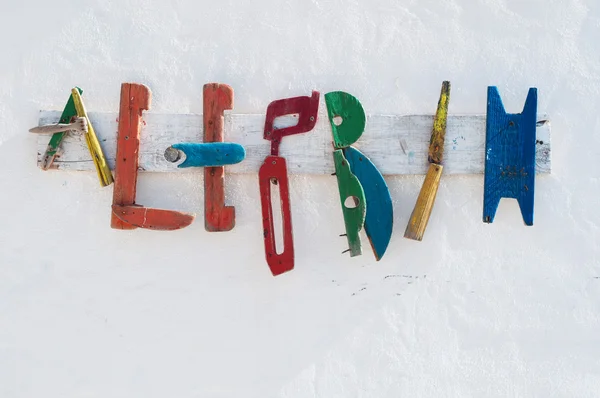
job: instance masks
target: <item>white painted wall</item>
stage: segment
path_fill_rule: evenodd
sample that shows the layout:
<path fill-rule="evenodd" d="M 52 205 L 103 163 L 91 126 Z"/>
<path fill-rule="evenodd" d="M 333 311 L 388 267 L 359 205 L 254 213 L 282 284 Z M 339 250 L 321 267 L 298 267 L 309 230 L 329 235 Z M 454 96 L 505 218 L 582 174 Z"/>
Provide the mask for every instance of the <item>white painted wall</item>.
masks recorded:
<path fill-rule="evenodd" d="M 518 0 L 226 1 L 23 1 L 3 2 L 0 24 L 0 397 L 8 397 L 484 397 L 597 397 L 600 393 L 600 231 L 598 154 L 600 123 L 600 4 L 594 0 Z M 146 205 L 198 212 L 200 221 L 180 232 L 116 231 L 109 228 L 112 188 L 100 189 L 93 173 L 41 172 L 35 165 L 35 139 L 26 130 L 37 123 L 38 109 L 62 109 L 72 85 L 83 86 L 88 110 L 117 112 L 121 81 L 146 83 L 154 92 L 152 112 L 202 112 L 202 84 L 212 81 L 228 83 L 235 88 L 235 112 L 260 113 L 272 99 L 342 89 L 357 95 L 369 113 L 434 113 L 442 79 L 452 80 L 451 113 L 484 113 L 487 85 L 499 85 L 507 110 L 519 113 L 530 85 L 539 88 L 539 110 L 553 116 L 553 174 L 536 180 L 535 227 L 524 227 L 515 201 L 502 201 L 494 225 L 481 223 L 483 176 L 444 177 L 424 243 L 401 238 L 423 177 L 388 178 L 395 211 L 394 235 L 387 255 L 377 264 L 369 252 L 353 260 L 339 253 L 346 248 L 334 177 L 304 176 L 291 179 L 297 267 L 294 272 L 273 279 L 263 258 L 257 176 L 237 176 L 227 179 L 228 201 L 237 207 L 237 227 L 232 233 L 210 234 L 203 231 L 201 175 L 141 175 L 137 201 Z"/>

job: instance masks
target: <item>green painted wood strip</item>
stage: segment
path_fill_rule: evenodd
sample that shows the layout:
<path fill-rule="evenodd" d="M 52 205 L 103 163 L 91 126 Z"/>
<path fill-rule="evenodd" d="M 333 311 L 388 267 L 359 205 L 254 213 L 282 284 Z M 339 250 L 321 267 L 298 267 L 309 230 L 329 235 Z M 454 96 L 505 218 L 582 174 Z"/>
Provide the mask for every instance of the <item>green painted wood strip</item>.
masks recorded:
<path fill-rule="evenodd" d="M 359 233 L 363 226 L 365 221 L 366 211 L 366 201 L 364 191 L 358 179 L 352 172 L 349 164 L 344 155 L 342 150 L 336 150 L 333 154 L 337 180 L 347 237 L 351 257 L 357 256 L 362 254 L 361 243 Z M 355 207 L 350 207 L 346 206 L 346 200 L 353 197 L 355 201 Z"/>
<path fill-rule="evenodd" d="M 42 158 L 41 167 L 44 170 L 48 170 L 52 165 L 58 153 L 61 144 L 67 132 L 66 131 L 53 134 Z M 58 123 L 68 124 L 73 117 L 77 116 L 77 113 L 72 95 L 69 95 L 69 98 Z M 76 87 L 80 94 L 84 94 L 82 88 Z"/>
<path fill-rule="evenodd" d="M 364 110 L 357 98 L 345 92 L 340 91 L 325 93 L 325 98 L 329 119 L 331 126 L 335 149 L 341 149 L 350 146 L 358 140 L 364 131 L 366 122 L 366 118 Z M 335 118 L 341 117 L 341 121 Z"/>

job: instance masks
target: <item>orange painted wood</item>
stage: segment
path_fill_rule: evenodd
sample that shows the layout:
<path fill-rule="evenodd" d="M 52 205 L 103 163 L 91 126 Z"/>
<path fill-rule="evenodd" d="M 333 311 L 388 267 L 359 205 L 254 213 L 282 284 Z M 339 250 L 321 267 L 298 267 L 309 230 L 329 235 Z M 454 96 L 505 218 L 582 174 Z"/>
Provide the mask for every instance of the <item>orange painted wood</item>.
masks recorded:
<path fill-rule="evenodd" d="M 121 89 L 116 158 L 115 167 L 115 178 L 113 194 L 113 205 L 129 206 L 135 203 L 137 179 L 139 140 L 139 120 L 143 111 L 150 109 L 151 97 L 151 92 L 146 86 L 135 84 L 123 83 Z M 138 228 L 123 221 L 113 213 L 111 217 L 111 228 L 128 230 Z"/>
<path fill-rule="evenodd" d="M 205 229 L 210 232 L 225 231 L 231 230 L 235 225 L 235 207 L 225 205 L 224 176 L 224 166 L 218 167 L 205 167 L 204 174 Z M 224 110 L 229 110 L 233 109 L 233 101 L 234 91 L 230 86 L 223 84 L 213 83 L 203 85 L 203 113 L 204 133 L 203 142 L 224 142 L 224 121 L 223 114 Z"/>
<path fill-rule="evenodd" d="M 112 205 L 113 215 L 126 224 L 136 227 L 154 230 L 174 230 L 181 229 L 190 225 L 194 221 L 194 216 L 188 214 L 174 211 L 143 207 L 138 205 L 123 206 Z"/>
<path fill-rule="evenodd" d="M 193 215 L 174 211 L 145 208 L 135 203 L 138 167 L 138 161 L 142 111 L 150 109 L 151 99 L 151 92 L 146 85 L 132 83 L 123 83 L 121 87 L 120 110 L 119 115 L 113 198 L 113 208 L 111 216 L 111 227 L 115 229 L 131 230 L 139 227 L 143 228 L 163 230 L 171 230 L 178 229 L 188 226 L 194 219 Z"/>

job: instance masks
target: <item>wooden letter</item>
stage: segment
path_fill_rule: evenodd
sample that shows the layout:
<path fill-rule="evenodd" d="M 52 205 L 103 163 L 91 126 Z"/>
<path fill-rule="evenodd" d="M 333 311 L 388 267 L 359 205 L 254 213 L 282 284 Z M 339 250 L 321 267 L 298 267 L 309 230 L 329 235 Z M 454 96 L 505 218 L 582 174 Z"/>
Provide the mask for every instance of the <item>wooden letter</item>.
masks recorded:
<path fill-rule="evenodd" d="M 274 276 L 284 273 L 293 269 L 294 265 L 294 257 L 293 230 L 292 226 L 289 193 L 289 187 L 286 163 L 285 158 L 277 156 L 268 156 L 259 171 L 259 180 L 261 196 L 261 203 L 263 227 L 263 233 L 265 248 L 267 262 Z M 271 198 L 271 182 L 279 185 L 280 202 L 282 218 L 283 238 L 284 240 L 283 245 L 284 249 L 281 253 L 277 253 L 276 247 L 272 205 Z"/>
<path fill-rule="evenodd" d="M 41 163 L 41 167 L 44 171 L 50 169 L 56 157 L 59 157 L 59 149 L 64 138 L 68 131 L 64 130 L 53 134 L 44 153 Z M 70 95 L 66 105 L 60 117 L 59 124 L 66 124 L 71 122 L 71 119 L 77 116 L 77 112 L 72 95 Z M 83 94 L 83 90 L 77 87 L 78 93 Z"/>
<path fill-rule="evenodd" d="M 445 140 L 450 92 L 450 81 L 443 81 L 440 96 L 431 134 L 430 143 L 428 154 L 428 160 L 430 164 L 427 174 L 406 228 L 405 233 L 405 238 L 421 241 L 428 223 L 435 201 L 443 169 L 442 163 L 444 154 Z"/>
<path fill-rule="evenodd" d="M 230 231 L 235 225 L 235 207 L 225 205 L 224 178 L 224 166 L 218 167 L 206 167 L 204 171 L 204 178 L 205 220 L 205 229 L 210 232 L 223 231 Z M 224 142 L 223 111 L 233 109 L 233 99 L 234 93 L 232 88 L 224 84 L 213 83 L 204 85 L 203 90 L 203 102 L 204 142 Z"/>
<path fill-rule="evenodd" d="M 333 138 L 335 173 L 337 180 L 349 249 L 343 252 L 349 252 L 351 257 L 362 255 L 362 250 L 359 232 L 364 227 L 376 258 L 378 262 L 384 254 L 390 241 L 393 228 L 393 208 L 390 194 L 386 183 L 377 167 L 362 153 L 351 146 L 361 137 L 366 125 L 366 118 L 364 110 L 358 99 L 346 92 L 338 91 L 327 93 L 325 97 Z"/>
<path fill-rule="evenodd" d="M 95 165 L 97 173 L 101 186 L 104 187 L 113 183 L 114 179 L 103 152 L 93 127 L 87 115 L 87 112 L 80 94 L 78 88 L 72 88 L 72 96 L 78 117 L 84 117 L 87 122 L 87 132 L 84 134 L 90 155 Z"/>
<path fill-rule="evenodd" d="M 337 149 L 333 154 L 340 199 L 345 225 L 346 235 L 349 247 L 350 256 L 354 257 L 362 254 L 362 248 L 359 233 L 363 227 L 366 215 L 367 205 L 363 188 L 357 177 L 353 174 L 350 166 L 345 157 L 342 149 Z"/>
<path fill-rule="evenodd" d="M 115 181 L 111 219 L 111 227 L 115 229 L 134 229 L 138 227 L 157 230 L 171 230 L 183 228 L 191 224 L 194 218 L 192 215 L 175 211 L 163 210 L 143 207 L 135 203 L 138 167 L 138 159 L 142 111 L 150 109 L 151 91 L 145 85 L 130 83 L 123 83 L 121 87 L 121 93 L 115 173 Z"/>
<path fill-rule="evenodd" d="M 533 226 L 536 142 L 537 88 L 530 88 L 522 114 L 508 114 L 505 110 L 496 87 L 488 87 L 488 96 L 486 130 L 485 172 L 484 185 L 484 203 L 483 222 L 492 223 L 501 197 L 514 198 L 518 200 L 525 225 Z"/>
<path fill-rule="evenodd" d="M 320 92 L 313 91 L 312 96 L 296 97 L 272 101 L 267 108 L 264 131 L 264 138 L 271 141 L 271 156 L 267 156 L 259 170 L 259 185 L 261 197 L 261 205 L 263 221 L 263 231 L 266 259 L 271 271 L 274 276 L 292 270 L 294 266 L 294 255 L 293 236 L 287 169 L 285 158 L 279 156 L 279 147 L 282 137 L 307 132 L 313 129 L 316 124 Z M 276 250 L 272 203 L 271 202 L 271 181 L 279 185 L 281 207 L 283 223 L 284 248 L 282 253 L 278 254 Z M 293 126 L 277 129 L 273 126 L 275 118 L 290 114 L 298 114 L 298 123 Z"/>

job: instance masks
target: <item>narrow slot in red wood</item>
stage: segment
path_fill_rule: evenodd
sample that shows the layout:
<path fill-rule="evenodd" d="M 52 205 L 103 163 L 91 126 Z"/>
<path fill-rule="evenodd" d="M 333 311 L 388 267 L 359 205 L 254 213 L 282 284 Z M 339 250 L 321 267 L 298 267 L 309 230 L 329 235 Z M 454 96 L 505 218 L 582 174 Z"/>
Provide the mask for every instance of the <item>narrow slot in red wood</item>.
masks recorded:
<path fill-rule="evenodd" d="M 263 231 L 265 246 L 266 259 L 273 275 L 276 276 L 282 273 L 292 270 L 294 266 L 294 257 L 293 234 L 290 203 L 289 196 L 289 188 L 286 163 L 284 157 L 274 156 L 268 156 L 259 171 L 259 178 L 263 227 Z M 273 218 L 273 212 L 271 200 L 271 181 L 274 180 L 279 186 L 282 218 L 283 238 L 283 249 L 282 253 L 278 254 L 276 248 L 275 234 Z"/>
<path fill-rule="evenodd" d="M 235 224 L 235 207 L 225 205 L 224 176 L 224 166 L 217 167 L 205 167 L 204 174 L 205 228 L 208 232 L 224 231 L 228 231 L 234 228 Z M 234 90 L 229 86 L 224 84 L 211 83 L 203 85 L 203 111 L 204 133 L 203 142 L 224 142 L 224 121 L 223 114 L 224 110 L 229 110 L 233 109 Z"/>
<path fill-rule="evenodd" d="M 120 110 L 119 116 L 117 146 L 115 168 L 115 182 L 113 194 L 113 201 L 111 219 L 111 227 L 115 229 L 131 230 L 137 228 L 142 228 L 158 230 L 173 230 L 183 228 L 191 224 L 194 219 L 193 215 L 175 211 L 148 208 L 135 204 L 138 167 L 138 159 L 142 111 L 150 109 L 151 95 L 149 88 L 144 85 L 132 83 L 123 83 L 121 87 Z"/>

